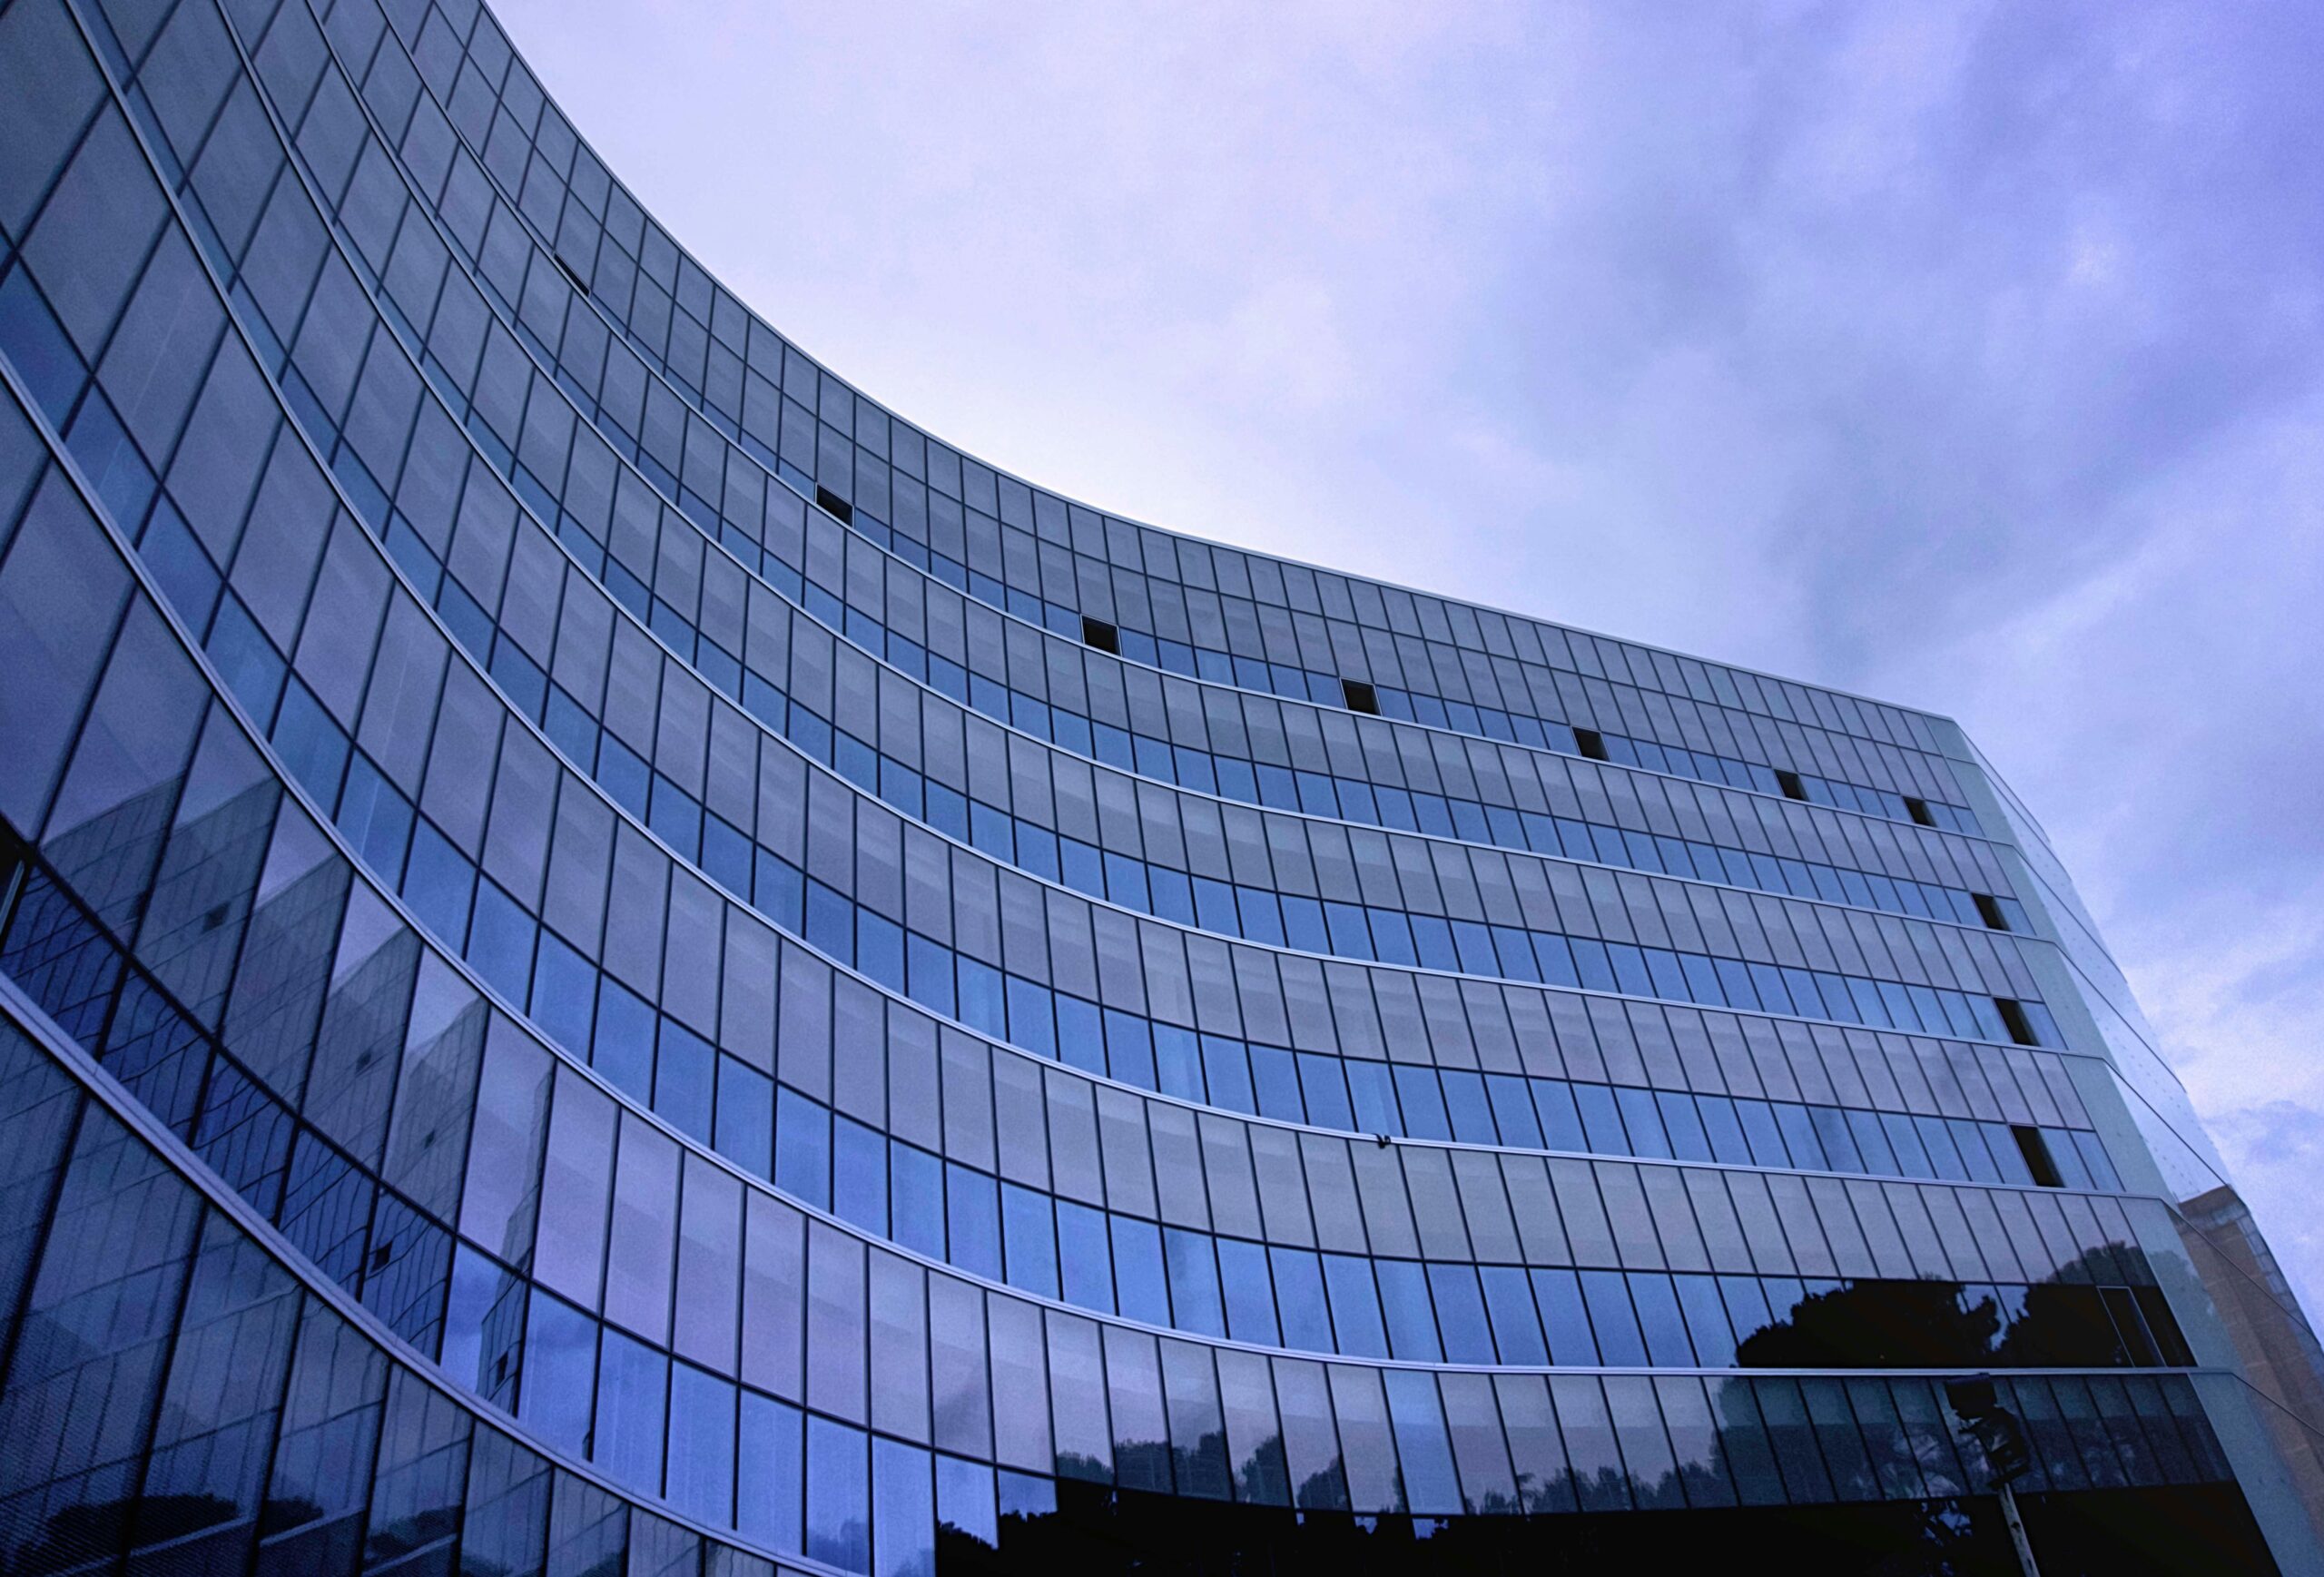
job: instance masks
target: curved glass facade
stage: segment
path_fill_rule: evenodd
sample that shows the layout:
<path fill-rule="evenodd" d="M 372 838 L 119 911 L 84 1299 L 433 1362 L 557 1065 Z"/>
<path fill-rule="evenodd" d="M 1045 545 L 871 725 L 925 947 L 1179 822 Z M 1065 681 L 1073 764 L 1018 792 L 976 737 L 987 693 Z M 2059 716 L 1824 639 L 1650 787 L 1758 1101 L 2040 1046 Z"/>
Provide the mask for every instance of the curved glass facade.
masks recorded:
<path fill-rule="evenodd" d="M 11 1570 L 850 1571 L 1193 1569 L 1346 1558 L 1388 1570 L 1514 1570 L 1578 1539 L 1610 1557 L 1705 1555 L 1761 1530 L 1818 1566 L 1980 1570 L 2009 1557 L 1984 1455 L 1946 1404 L 1946 1379 L 1990 1369 L 2033 1447 L 2022 1491 L 2037 1542 L 2108 1570 L 2312 1569 L 2322 1436 L 2279 1355 L 2314 1338 L 2178 1173 L 2200 1138 L 2100 981 L 2063 873 L 1949 722 L 1132 526 L 992 473 L 856 396 L 721 291 L 611 181 L 477 8 L 357 0 L 14 0 L 0 10 L 0 978 L 12 1175 L 0 1228 L 0 1562 Z"/>

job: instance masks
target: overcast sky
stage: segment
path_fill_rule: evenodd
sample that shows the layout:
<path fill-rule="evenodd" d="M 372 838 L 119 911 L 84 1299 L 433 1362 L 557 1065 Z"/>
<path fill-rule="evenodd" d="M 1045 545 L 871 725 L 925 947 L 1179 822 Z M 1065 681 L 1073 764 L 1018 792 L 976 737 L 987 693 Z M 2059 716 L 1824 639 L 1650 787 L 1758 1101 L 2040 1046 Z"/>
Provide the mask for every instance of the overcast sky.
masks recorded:
<path fill-rule="evenodd" d="M 2314 84 L 2324 78 L 2324 7 L 2275 3 L 1587 5 L 1094 4 L 921 7 L 731 0 L 495 0 L 520 47 L 615 171 L 710 268 L 789 336 L 898 413 L 1005 468 L 1129 517 L 1953 715 L 2042 816 L 2310 1310 L 2324 1311 L 2324 243 Z"/>

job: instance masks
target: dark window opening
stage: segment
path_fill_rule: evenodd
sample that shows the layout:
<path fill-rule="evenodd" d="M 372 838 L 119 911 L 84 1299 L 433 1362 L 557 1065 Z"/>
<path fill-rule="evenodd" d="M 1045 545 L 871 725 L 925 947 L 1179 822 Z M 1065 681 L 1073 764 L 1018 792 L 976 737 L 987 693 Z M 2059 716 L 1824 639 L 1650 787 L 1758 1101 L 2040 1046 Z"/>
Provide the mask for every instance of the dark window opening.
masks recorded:
<path fill-rule="evenodd" d="M 374 1246 L 371 1259 L 371 1270 L 375 1273 L 385 1271 L 391 1262 L 392 1247 L 390 1243 L 382 1242 Z"/>
<path fill-rule="evenodd" d="M 2129 1287 L 2109 1286 L 2100 1288 L 2104 1308 L 2118 1336 L 2118 1345 L 2109 1366 L 2156 1367 L 2163 1362 L 2158 1344 L 2145 1326 Z"/>
<path fill-rule="evenodd" d="M 2018 1148 L 2037 1187 L 2063 1188 L 2063 1178 L 2051 1154 L 2046 1140 L 2037 1128 L 2013 1124 L 2010 1129 Z"/>
<path fill-rule="evenodd" d="M 1359 713 L 1378 715 L 1380 710 L 1374 687 L 1371 683 L 1360 680 L 1343 678 L 1341 682 L 1345 704 L 1349 710 Z"/>
<path fill-rule="evenodd" d="M 815 501 L 820 508 L 843 523 L 852 523 L 852 506 L 828 488 L 819 485 L 816 489 Z"/>
<path fill-rule="evenodd" d="M 1988 894 L 1979 892 L 1972 894 L 1976 910 L 1983 922 L 1989 929 L 2006 931 L 2011 928 L 1995 898 Z"/>
<path fill-rule="evenodd" d="M 2163 1362 L 2172 1366 L 2193 1366 L 2194 1357 L 2171 1309 L 2159 1286 L 2140 1286 L 2131 1289 L 2132 1296 L 2159 1349 Z"/>
<path fill-rule="evenodd" d="M 1610 757 L 1601 734 L 1596 730 L 1576 726 L 1572 730 L 1579 753 L 1585 757 L 1600 761 L 1610 761 Z"/>
<path fill-rule="evenodd" d="M 1777 769 L 1775 774 L 1780 789 L 1785 797 L 1804 802 L 1807 797 L 1802 781 L 1797 773 L 1787 769 Z"/>
<path fill-rule="evenodd" d="M 574 287 L 584 295 L 590 294 L 589 287 L 575 266 L 560 253 L 553 253 L 552 258 L 556 265 Z"/>
<path fill-rule="evenodd" d="M 2018 1045 L 2038 1046 L 2040 1042 L 2030 1020 L 2020 1002 L 2014 999 L 1995 998 L 1994 1002 L 2012 1040 Z"/>
<path fill-rule="evenodd" d="M 1918 797 L 1905 796 L 1904 803 L 1910 819 L 1917 824 L 1935 827 L 1937 823 L 1925 801 Z"/>
<path fill-rule="evenodd" d="M 1103 652 L 1118 655 L 1120 650 L 1118 627 L 1111 623 L 1084 616 L 1081 620 L 1082 637 L 1086 646 Z"/>

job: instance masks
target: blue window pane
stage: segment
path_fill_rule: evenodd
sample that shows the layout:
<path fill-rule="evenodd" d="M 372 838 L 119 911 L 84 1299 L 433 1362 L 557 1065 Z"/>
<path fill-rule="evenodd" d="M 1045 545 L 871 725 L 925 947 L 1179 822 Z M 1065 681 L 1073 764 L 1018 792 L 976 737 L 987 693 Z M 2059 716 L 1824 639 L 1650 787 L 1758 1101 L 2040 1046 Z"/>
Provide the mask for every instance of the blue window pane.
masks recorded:
<path fill-rule="evenodd" d="M 1995 1170 L 2002 1181 L 2014 1187 L 2030 1187 L 2034 1185 L 2032 1173 L 2009 1129 L 1998 1124 L 1978 1124 L 1984 1130 L 1989 1165 Z"/>
<path fill-rule="evenodd" d="M 1471 973 L 1491 976 L 1501 972 L 1490 933 L 1482 925 L 1471 922 L 1456 921 L 1452 923 L 1454 944 L 1463 970 Z"/>
<path fill-rule="evenodd" d="M 1224 1336 L 1226 1333 L 1211 1237 L 1173 1227 L 1165 1229 L 1164 1243 L 1175 1325 L 1178 1329 L 1213 1336 Z"/>
<path fill-rule="evenodd" d="M 1407 967 L 1418 964 L 1419 957 L 1409 922 L 1401 911 L 1372 907 L 1366 912 L 1376 953 L 1381 961 Z"/>
<path fill-rule="evenodd" d="M 1657 1366 L 1684 1366 L 1696 1361 L 1670 1277 L 1659 1274 L 1641 1272 L 1630 1276 L 1630 1288 L 1649 1355 Z"/>
<path fill-rule="evenodd" d="M 1003 1269 L 996 1185 L 992 1178 L 950 1161 L 945 1166 L 946 1212 L 950 1263 L 996 1280 L 1002 1279 Z"/>
<path fill-rule="evenodd" d="M 1623 1085 L 1613 1092 L 1633 1154 L 1661 1159 L 1670 1158 L 1671 1148 L 1663 1131 L 1659 1109 L 1651 1091 Z"/>
<path fill-rule="evenodd" d="M 1894 1113 L 1880 1113 L 1879 1118 L 1882 1132 L 1895 1154 L 1900 1174 L 1910 1177 L 1931 1178 L 1935 1175 L 1934 1167 L 1921 1141 L 1919 1131 L 1908 1116 Z"/>
<path fill-rule="evenodd" d="M 1489 1328 L 1474 1267 L 1438 1264 L 1428 1267 L 1428 1282 L 1434 1299 L 1446 1358 L 1454 1363 L 1490 1365 L 1495 1361 L 1493 1341 Z"/>
<path fill-rule="evenodd" d="M 941 1015 L 953 1016 L 955 1009 L 952 951 L 913 931 L 907 936 L 909 991 L 912 999 Z"/>
<path fill-rule="evenodd" d="M 543 931 L 537 953 L 529 1012 L 534 1020 L 563 1047 L 586 1056 L 592 1043 L 597 975 L 595 968 L 551 931 Z"/>
<path fill-rule="evenodd" d="M 1490 926 L 1493 950 L 1498 961 L 1498 972 L 1512 979 L 1538 982 L 1544 979 L 1530 933 L 1520 928 L 1504 925 Z"/>
<path fill-rule="evenodd" d="M 1272 1047 L 1254 1046 L 1250 1050 L 1260 1114 L 1285 1121 L 1297 1122 L 1305 1119 L 1305 1108 L 1291 1053 Z"/>
<path fill-rule="evenodd" d="M 842 1115 L 833 1120 L 834 1152 L 833 1211 L 843 1218 L 879 1237 L 887 1235 L 889 1165 L 886 1137 Z"/>
<path fill-rule="evenodd" d="M 1005 980 L 1008 1022 L 1007 1038 L 1011 1044 L 1052 1060 L 1057 1056 L 1055 1009 L 1048 989 L 1012 974 Z"/>
<path fill-rule="evenodd" d="M 1382 1258 L 1374 1262 L 1392 1355 L 1399 1359 L 1433 1361 L 1443 1358 L 1424 1270 L 1419 1262 Z"/>
<path fill-rule="evenodd" d="M 1348 1355 L 1384 1358 L 1390 1354 L 1373 1273 L 1373 1261 L 1358 1257 L 1328 1254 L 1322 1257 L 1338 1351 Z"/>
<path fill-rule="evenodd" d="M 273 744 L 292 774 L 323 805 L 336 804 L 348 750 L 348 741 L 304 685 L 294 680 L 288 685 L 272 734 Z"/>
<path fill-rule="evenodd" d="M 1828 1164 L 1819 1138 L 1805 1108 L 1795 1103 L 1782 1102 L 1772 1106 L 1776 1120 L 1794 1165 L 1817 1169 L 1827 1169 Z"/>
<path fill-rule="evenodd" d="M 1718 1276 L 1719 1291 L 1739 1350 L 1756 1336 L 1777 1323 L 1777 1317 L 1759 1278 L 1738 1276 Z M 1783 1306 L 1784 1314 L 1788 1315 L 1790 1304 L 1787 1300 Z"/>
<path fill-rule="evenodd" d="M 1232 886 L 1209 878 L 1195 877 L 1192 882 L 1193 900 L 1197 921 L 1202 929 L 1222 934 L 1240 934 Z"/>
<path fill-rule="evenodd" d="M 1091 846 L 1071 838 L 1061 838 L 1060 843 L 1061 879 L 1065 885 L 1089 896 L 1102 898 L 1106 893 L 1105 865 L 1099 852 Z"/>
<path fill-rule="evenodd" d="M 1551 1361 L 1535 1309 L 1531 1286 L 1524 1271 L 1514 1267 L 1489 1266 L 1479 1268 L 1479 1275 L 1500 1363 L 1515 1365 L 1545 1365 Z"/>
<path fill-rule="evenodd" d="M 1201 1101 L 1204 1098 L 1202 1062 L 1198 1041 L 1193 1031 L 1157 1023 L 1153 1040 L 1158 1088 L 1161 1092 L 1193 1101 Z"/>
<path fill-rule="evenodd" d="M 682 1362 L 675 1365 L 671 1404 L 666 1497 L 678 1510 L 714 1527 L 731 1526 L 734 1503 L 736 1388 L 734 1385 Z"/>
<path fill-rule="evenodd" d="M 817 881 L 806 882 L 806 939 L 844 964 L 855 962 L 855 906 Z"/>
<path fill-rule="evenodd" d="M 1250 764 L 1233 758 L 1214 756 L 1212 760 L 1217 774 L 1219 792 L 1223 797 L 1247 804 L 1257 803 L 1258 795 L 1256 775 Z"/>
<path fill-rule="evenodd" d="M 657 1033 L 654 1010 L 642 1000 L 606 976 L 599 984 L 596 1030 L 591 1044 L 591 1066 L 623 1091 L 642 1103 L 650 1104 L 654 1060 Z"/>
<path fill-rule="evenodd" d="M 1109 1009 L 1105 1010 L 1106 1045 L 1111 1076 L 1144 1089 L 1157 1088 L 1150 1022 L 1144 1018 Z"/>
<path fill-rule="evenodd" d="M 803 1546 L 803 1449 L 802 1437 L 803 1417 L 798 1409 L 746 1388 L 742 1393 L 736 1468 L 738 1490 L 736 1527 L 747 1539 L 784 1552 L 801 1552 Z"/>
<path fill-rule="evenodd" d="M 896 1242 L 921 1254 L 940 1259 L 944 1258 L 946 1237 L 942 1163 L 938 1158 L 912 1146 L 896 1142 L 890 1147 L 891 1232 Z"/>
<path fill-rule="evenodd" d="M 1911 1119 L 1935 1169 L 1935 1175 L 1948 1181 L 1966 1181 L 1969 1174 L 1957 1151 L 1951 1134 L 1940 1118 L 1916 1117 Z"/>
<path fill-rule="evenodd" d="M 668 1364 L 665 1356 L 611 1328 L 606 1329 L 599 1358 L 596 1411 L 590 1459 L 616 1481 L 653 1497 L 660 1495 Z"/>
<path fill-rule="evenodd" d="M 1866 1167 L 1842 1110 L 1836 1108 L 1818 1106 L 1807 1109 L 1820 1149 L 1833 1168 L 1854 1172 L 1865 1171 Z M 1997 1178 L 1984 1180 L 1999 1181 Z"/>
<path fill-rule="evenodd" d="M 686 1134 L 706 1143 L 711 1138 L 716 1053 L 707 1042 L 671 1020 L 662 1020 L 655 1074 L 654 1109 Z"/>
<path fill-rule="evenodd" d="M 1330 1316 L 1319 1259 L 1314 1252 L 1278 1247 L 1268 1250 L 1268 1257 L 1278 1295 L 1282 1345 L 1305 1351 L 1325 1352 L 1334 1351 Z"/>
<path fill-rule="evenodd" d="M 804 877 L 798 868 L 762 850 L 757 857 L 753 900 L 758 907 L 776 922 L 794 931 L 803 930 Z"/>
<path fill-rule="evenodd" d="M 745 835 L 714 814 L 706 816 L 704 823 L 702 863 L 706 873 L 731 892 L 748 898 L 753 863 L 753 848 Z"/>
<path fill-rule="evenodd" d="M 1308 1121 L 1319 1126 L 1348 1130 L 1354 1123 L 1340 1058 L 1301 1052 L 1296 1057 L 1300 1084 L 1305 1103 Z"/>
<path fill-rule="evenodd" d="M 1729 1367 L 1736 1362 L 1735 1341 L 1715 1279 L 1708 1276 L 1683 1275 L 1673 1277 L 1680 1309 L 1699 1364 L 1707 1367 Z"/>
<path fill-rule="evenodd" d="M 1582 986 L 1590 990 L 1612 992 L 1620 989 L 1603 943 L 1589 939 L 1570 937 L 1569 943 Z"/>
<path fill-rule="evenodd" d="M 734 1058 L 719 1058 L 714 1145 L 719 1152 L 756 1177 L 771 1177 L 773 1084 L 769 1079 Z"/>
<path fill-rule="evenodd" d="M 1459 958 L 1454 951 L 1450 925 L 1441 918 L 1418 914 L 1410 916 L 1410 925 L 1420 964 L 1429 969 L 1452 971 L 1459 969 Z"/>
<path fill-rule="evenodd" d="M 1001 1187 L 1005 1235 L 1007 1280 L 1011 1285 L 1045 1296 L 1059 1296 L 1058 1251 L 1049 1196 L 1005 1182 Z"/>
<path fill-rule="evenodd" d="M 1482 1075 L 1472 1072 L 1446 1069 L 1440 1078 L 1454 1138 L 1462 1143 L 1490 1145 L 1502 1142 Z"/>
<path fill-rule="evenodd" d="M 1581 979 L 1568 939 L 1546 933 L 1534 933 L 1535 952 L 1544 981 L 1551 984 L 1570 988 L 1581 986 Z"/>
<path fill-rule="evenodd" d="M 1083 1070 L 1102 1075 L 1107 1071 L 1101 1016 L 1095 1005 L 1068 994 L 1056 997 L 1056 1011 L 1058 1047 L 1063 1060 Z"/>
<path fill-rule="evenodd" d="M 1452 1135 L 1434 1068 L 1398 1065 L 1393 1070 L 1405 1133 L 1415 1138 L 1438 1140 L 1451 1139 Z"/>
<path fill-rule="evenodd" d="M 1170 1325 L 1168 1294 L 1164 1270 L 1160 1232 L 1151 1224 L 1125 1217 L 1109 1215 L 1118 1312 L 1128 1317 L 1160 1326 Z"/>
<path fill-rule="evenodd" d="M 1703 1119 L 1715 1160 L 1727 1164 L 1748 1165 L 1751 1159 L 1750 1148 L 1733 1101 L 1727 1098 L 1704 1095 L 1696 1097 L 1697 1110 Z"/>
<path fill-rule="evenodd" d="M 1006 1019 L 1000 972 L 983 962 L 963 956 L 957 960 L 959 984 L 958 1017 L 966 1024 L 994 1040 L 1006 1038 Z"/>
<path fill-rule="evenodd" d="M 1115 903 L 1141 912 L 1149 912 L 1151 908 L 1144 863 L 1123 854 L 1108 852 L 1102 857 L 1106 875 L 1105 894 Z"/>
<path fill-rule="evenodd" d="M 1331 951 L 1320 904 L 1314 900 L 1285 894 L 1280 897 L 1285 935 L 1289 947 L 1323 954 Z"/>
<path fill-rule="evenodd" d="M 1396 1442 L 1407 1504 L 1414 1514 L 1443 1515 L 1464 1511 L 1433 1376 L 1423 1371 L 1393 1369 L 1383 1372 Z"/>
<path fill-rule="evenodd" d="M 1018 848 L 1018 863 L 1029 872 L 1051 881 L 1059 880 L 1060 873 L 1059 840 L 1055 834 L 1032 823 L 1020 821 L 1016 823 L 1016 838 Z"/>
<path fill-rule="evenodd" d="M 1741 961 L 1724 958 L 1712 960 L 1725 1005 L 1745 1009 L 1754 1009 L 1761 1006 L 1750 972 Z"/>
<path fill-rule="evenodd" d="M 465 938 L 475 870 L 430 823 L 422 820 L 415 829 L 409 862 L 402 885 L 402 894 L 421 921 L 438 939 L 456 948 Z"/>
<path fill-rule="evenodd" d="M 2072 1130 L 2071 1138 L 2096 1188 L 2110 1191 L 2119 1191 L 2122 1186 L 2120 1177 L 2097 1134 L 2087 1130 Z M 1996 1135 L 1996 1149 L 2007 1143 Z"/>
<path fill-rule="evenodd" d="M 1203 1067 L 1211 1104 L 1239 1112 L 1255 1115 L 1257 1109 L 1251 1081 L 1250 1066 L 1246 1048 L 1239 1041 L 1212 1035 L 1201 1036 Z"/>
<path fill-rule="evenodd" d="M 1236 892 L 1242 935 L 1247 939 L 1275 946 L 1285 945 L 1286 938 L 1280 904 L 1273 893 L 1258 888 L 1238 886 Z"/>
<path fill-rule="evenodd" d="M 1228 1237 L 1216 1240 L 1220 1276 L 1225 1298 L 1227 1334 L 1236 1340 L 1272 1345 L 1279 1345 L 1280 1335 L 1266 1250 L 1259 1245 Z"/>
<path fill-rule="evenodd" d="M 865 1435 L 860 1431 L 819 1416 L 809 1415 L 806 1433 L 805 1554 L 852 1572 L 869 1572 L 871 1535 Z"/>
<path fill-rule="evenodd" d="M 231 690 L 256 719 L 271 718 L 284 676 L 284 664 L 237 598 L 230 594 L 222 602 L 204 646 Z"/>
<path fill-rule="evenodd" d="M 778 1090 L 775 1179 L 777 1186 L 819 1208 L 830 1208 L 830 1110 L 785 1087 Z"/>
<path fill-rule="evenodd" d="M 1370 931 L 1362 910 L 1357 906 L 1337 902 L 1328 902 L 1324 905 L 1331 951 L 1342 957 L 1369 960 L 1374 957 Z"/>
<path fill-rule="evenodd" d="M 536 1288 L 529 1296 L 518 1416 L 544 1439 L 576 1456 L 585 1456 L 591 1423 L 598 1330 L 597 1323 L 560 1299 Z"/>
<path fill-rule="evenodd" d="M 1896 1176 L 1910 1175 L 1905 1171 L 1903 1159 L 1896 1153 L 1894 1143 L 1880 1114 L 1851 1109 L 1846 1113 L 1852 1136 L 1869 1169 L 1877 1174 Z M 2031 1184 L 2030 1174 L 2014 1180 L 2022 1184 Z"/>
<path fill-rule="evenodd" d="M 1656 1103 L 1672 1152 L 1679 1160 L 1707 1161 L 1715 1158 L 1694 1098 L 1685 1094 L 1665 1091 L 1656 1093 Z"/>
<path fill-rule="evenodd" d="M 1772 1167 L 1786 1167 L 1793 1164 L 1770 1106 L 1764 1101 L 1738 1099 L 1734 1105 L 1748 1140 L 1753 1164 Z"/>
<path fill-rule="evenodd" d="M 1532 1084 L 1535 1105 L 1540 1117 L 1547 1148 L 1555 1150 L 1580 1152 L 1590 1148 L 1574 1097 L 1573 1087 L 1561 1079 L 1535 1079 Z"/>
<path fill-rule="evenodd" d="M 1531 1274 L 1537 1306 L 1542 1318 L 1552 1362 L 1561 1365 L 1589 1365 L 1600 1363 L 1599 1352 L 1575 1273 L 1561 1269 L 1534 1269 Z"/>
<path fill-rule="evenodd" d="M 1077 1306 L 1106 1313 L 1115 1311 L 1112 1263 L 1105 1215 L 1101 1211 L 1068 1200 L 1059 1199 L 1056 1206 L 1059 1252 L 1063 1299 Z"/>
<path fill-rule="evenodd" d="M 1385 1064 L 1349 1059 L 1345 1063 L 1345 1070 L 1353 1098 L 1355 1131 L 1402 1136 L 1404 1129 L 1396 1104 L 1391 1071 Z"/>
<path fill-rule="evenodd" d="M 897 1441 L 882 1438 L 875 1440 L 873 1460 L 874 1500 L 873 1543 L 881 1577 L 935 1577 L 935 1523 L 930 1453 Z"/>
<path fill-rule="evenodd" d="M 1580 1280 L 1603 1362 L 1615 1366 L 1643 1366 L 1649 1360 L 1622 1273 L 1608 1271 L 1581 1271 Z"/>
<path fill-rule="evenodd" d="M 936 1515 L 940 1528 L 976 1540 L 989 1550 L 998 1548 L 1000 1533 L 995 1500 L 994 1473 L 990 1467 L 940 1454 L 936 1458 Z"/>
<path fill-rule="evenodd" d="M 1573 1094 L 1580 1111 L 1589 1149 L 1598 1153 L 1620 1155 L 1630 1153 L 1630 1143 L 1622 1127 L 1611 1087 L 1591 1083 L 1573 1086 Z"/>
<path fill-rule="evenodd" d="M 856 965 L 865 975 L 891 990 L 901 992 L 905 989 L 905 933 L 901 926 L 866 908 L 857 916 L 857 944 Z"/>

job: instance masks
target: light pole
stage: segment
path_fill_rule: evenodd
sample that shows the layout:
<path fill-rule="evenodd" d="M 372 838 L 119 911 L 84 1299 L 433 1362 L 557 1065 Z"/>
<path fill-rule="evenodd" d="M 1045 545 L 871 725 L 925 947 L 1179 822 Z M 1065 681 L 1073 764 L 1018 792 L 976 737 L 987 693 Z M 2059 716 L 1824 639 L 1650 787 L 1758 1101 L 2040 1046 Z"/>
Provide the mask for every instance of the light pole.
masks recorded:
<path fill-rule="evenodd" d="M 2031 1468 L 2030 1451 L 2021 1419 L 1999 1404 L 1995 1384 L 1990 1374 L 1947 1381 L 1946 1396 L 1953 1409 L 1982 1449 L 2024 1577 L 2039 1577 L 2039 1572 L 2014 1492 L 2013 1482 Z"/>

